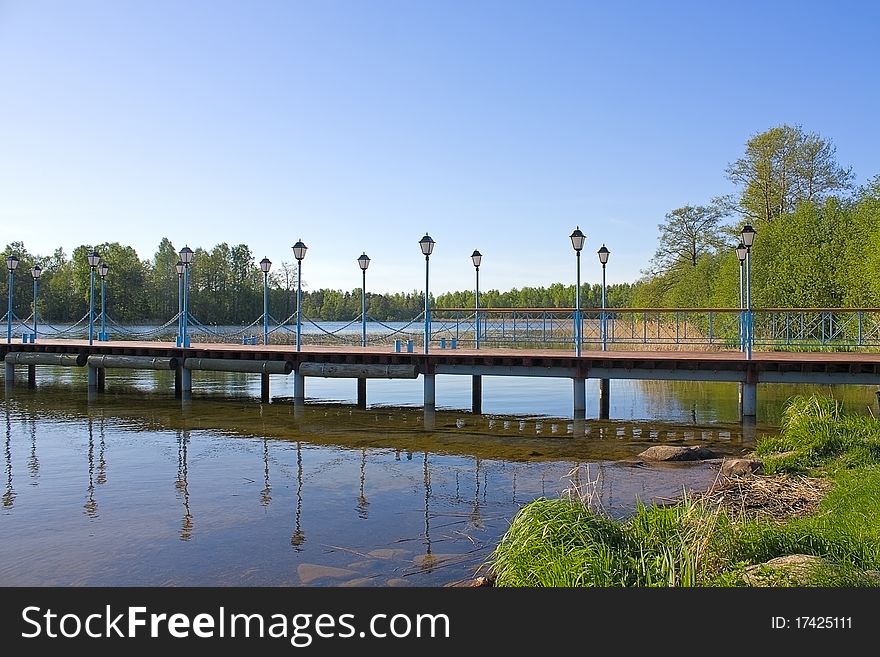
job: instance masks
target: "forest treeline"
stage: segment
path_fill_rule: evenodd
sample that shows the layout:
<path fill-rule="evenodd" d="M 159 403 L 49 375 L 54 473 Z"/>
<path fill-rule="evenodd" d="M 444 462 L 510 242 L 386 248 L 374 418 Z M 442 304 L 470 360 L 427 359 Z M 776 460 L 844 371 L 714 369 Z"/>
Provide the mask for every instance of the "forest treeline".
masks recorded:
<path fill-rule="evenodd" d="M 880 175 L 856 188 L 852 168 L 839 164 L 833 142 L 800 126 L 780 125 L 749 137 L 742 154 L 722 172 L 736 192 L 672 208 L 658 223 L 657 251 L 636 282 L 607 285 L 608 307 L 738 307 L 740 264 L 735 252 L 742 226 L 749 223 L 758 231 L 751 254 L 753 307 L 880 307 Z M 113 272 L 106 279 L 108 316 L 119 322 L 165 322 L 178 312 L 178 247 L 163 237 L 152 257 L 143 260 L 132 247 L 116 243 L 77 246 L 69 255 L 60 247 L 50 255 L 31 254 L 20 241 L 5 247 L 2 260 L 13 253 L 20 259 L 14 280 L 14 314 L 22 319 L 31 314 L 33 301 L 31 269 L 37 263 L 42 269 L 38 299 L 40 317 L 49 322 L 76 322 L 88 312 L 90 272 L 86 256 L 94 247 Z M 190 274 L 191 312 L 201 323 L 248 324 L 263 314 L 263 275 L 248 245 L 220 243 L 209 249 L 196 248 Z M 575 286 L 558 283 L 549 286 L 480 291 L 480 307 L 573 307 Z M 303 289 L 303 316 L 313 319 L 348 321 L 360 315 L 361 290 Z M 382 321 L 409 321 L 424 309 L 424 291 L 413 290 L 389 294 L 367 293 L 369 317 Z M 269 276 L 269 315 L 280 322 L 296 311 L 296 264 L 293 260 L 274 267 Z M 431 296 L 431 308 L 474 307 L 473 289 Z M 601 306 L 601 286 L 584 283 L 580 298 L 584 308 Z"/>

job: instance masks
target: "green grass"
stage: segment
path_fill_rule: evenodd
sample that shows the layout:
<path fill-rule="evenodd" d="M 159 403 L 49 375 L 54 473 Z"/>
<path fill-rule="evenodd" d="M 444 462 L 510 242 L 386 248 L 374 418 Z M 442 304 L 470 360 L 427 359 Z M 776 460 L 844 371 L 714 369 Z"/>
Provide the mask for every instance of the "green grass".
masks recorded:
<path fill-rule="evenodd" d="M 836 400 L 815 395 L 789 399 L 779 435 L 758 439 L 755 454 L 765 462 L 766 473 L 829 478 L 833 485 L 812 515 L 780 521 L 741 517 L 687 496 L 672 506 L 639 505 L 633 515 L 624 521 L 615 521 L 591 508 L 589 490 L 555 500 L 540 498 L 522 508 L 485 565 L 493 574 L 495 587 L 621 587 L 750 586 L 749 571 L 763 572 L 763 586 L 880 586 L 880 419 L 845 415 Z M 761 569 L 759 565 L 777 556 L 804 554 L 823 558 L 821 562 L 796 578 L 788 571 Z"/>

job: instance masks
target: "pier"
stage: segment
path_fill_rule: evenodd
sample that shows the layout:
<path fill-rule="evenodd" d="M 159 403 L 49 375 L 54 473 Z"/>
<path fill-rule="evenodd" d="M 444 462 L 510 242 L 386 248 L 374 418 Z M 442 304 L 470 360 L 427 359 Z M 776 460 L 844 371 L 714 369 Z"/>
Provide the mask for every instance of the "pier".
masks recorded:
<path fill-rule="evenodd" d="M 28 383 L 34 386 L 36 366 L 87 367 L 89 389 L 104 390 L 104 372 L 111 368 L 157 369 L 174 371 L 175 394 L 185 400 L 192 398 L 192 372 L 203 370 L 242 372 L 262 376 L 262 401 L 270 401 L 269 374 L 294 375 L 294 404 L 304 404 L 307 377 L 350 378 L 357 382 L 358 406 L 367 406 L 368 379 L 385 378 L 423 379 L 423 405 L 427 412 L 436 407 L 436 374 L 472 377 L 472 412 L 481 413 L 482 376 L 549 377 L 572 379 L 572 411 L 574 418 L 584 418 L 586 406 L 586 380 L 628 379 L 731 382 L 740 384 L 740 412 L 743 420 L 755 417 L 760 383 L 880 385 L 880 353 L 778 352 L 755 352 L 749 357 L 735 351 L 618 351 L 582 350 L 580 355 L 560 349 L 498 348 L 437 348 L 426 353 L 397 350 L 386 345 L 364 346 L 303 345 L 298 351 L 290 345 L 264 345 L 212 343 L 195 343 L 184 349 L 173 342 L 147 341 L 103 341 L 90 344 L 86 340 L 44 339 L 37 342 L 0 344 L 5 364 L 5 386 L 14 386 L 18 368 L 27 368 Z M 608 385 L 600 383 L 599 419 L 608 419 Z"/>

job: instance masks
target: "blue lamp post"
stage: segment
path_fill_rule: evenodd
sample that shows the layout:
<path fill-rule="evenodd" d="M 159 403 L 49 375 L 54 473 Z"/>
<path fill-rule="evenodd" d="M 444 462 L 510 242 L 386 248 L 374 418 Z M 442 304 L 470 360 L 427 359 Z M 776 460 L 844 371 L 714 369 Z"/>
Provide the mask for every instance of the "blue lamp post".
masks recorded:
<path fill-rule="evenodd" d="M 430 315 L 429 292 L 429 258 L 436 242 L 426 233 L 419 242 L 420 247 L 422 252 L 425 256 L 426 264 L 426 278 L 425 301 L 425 315 L 424 338 L 424 353 L 428 353 L 429 349 L 430 333 Z"/>
<path fill-rule="evenodd" d="M 38 312 L 38 307 L 37 305 L 39 281 L 42 273 L 42 269 L 38 263 L 32 268 L 31 272 L 33 280 L 33 331 L 32 342 L 35 342 L 37 338 Z"/>
<path fill-rule="evenodd" d="M 14 273 L 19 263 L 17 255 L 13 253 L 8 256 L 6 261 L 8 272 L 8 296 L 7 319 L 7 342 L 11 344 L 12 338 L 13 297 L 14 279 Z"/>
<path fill-rule="evenodd" d="M 259 263 L 264 278 L 263 293 L 263 343 L 264 345 L 268 344 L 268 319 L 269 315 L 268 308 L 268 276 L 272 263 L 266 256 Z"/>
<path fill-rule="evenodd" d="M 106 290 L 105 279 L 109 269 L 108 263 L 101 263 L 98 269 L 101 281 L 101 331 L 99 335 L 99 341 L 106 341 L 108 338 L 106 330 Z"/>
<path fill-rule="evenodd" d="M 300 239 L 293 245 L 292 249 L 298 264 L 297 279 L 297 316 L 296 339 L 296 350 L 301 352 L 301 335 L 302 313 L 302 278 L 301 274 L 302 268 L 302 261 L 304 258 L 308 247 Z"/>
<path fill-rule="evenodd" d="M 89 345 L 93 345 L 94 335 L 94 289 L 96 269 L 100 262 L 100 256 L 94 248 L 88 255 L 87 258 L 90 269 L 89 307 L 88 340 Z"/>
<path fill-rule="evenodd" d="M 182 330 L 183 314 L 183 277 L 185 269 L 183 262 L 179 260 L 176 264 L 175 267 L 178 277 L 178 324 L 177 345 L 181 346 L 183 342 Z"/>
<path fill-rule="evenodd" d="M 604 243 L 597 253 L 602 267 L 602 287 L 601 291 L 602 295 L 601 303 L 602 309 L 602 314 L 600 324 L 602 347 L 603 351 L 607 350 L 607 331 L 606 296 L 606 279 L 605 270 L 610 254 Z"/>
<path fill-rule="evenodd" d="M 740 311 L 739 318 L 739 333 L 740 347 L 741 351 L 745 352 L 745 329 L 744 306 L 745 302 L 744 297 L 744 264 L 747 254 L 747 248 L 741 241 L 735 250 L 737 258 L 739 262 L 739 307 Z"/>
<path fill-rule="evenodd" d="M 747 358 L 751 359 L 752 355 L 753 337 L 753 324 L 751 308 L 751 294 L 750 273 L 751 269 L 750 262 L 751 258 L 750 253 L 756 234 L 756 232 L 750 224 L 746 224 L 741 231 L 742 244 L 746 247 L 745 276 L 746 281 L 745 288 L 745 321 L 746 351 Z"/>
<path fill-rule="evenodd" d="M 358 264 L 362 272 L 362 287 L 361 302 L 362 310 L 361 314 L 362 320 L 362 345 L 364 348 L 367 344 L 366 317 L 366 296 L 365 292 L 366 278 L 366 271 L 370 263 L 370 259 L 365 252 L 358 258 Z"/>
<path fill-rule="evenodd" d="M 475 267 L 476 280 L 475 293 L 475 348 L 479 350 L 480 342 L 480 322 L 479 311 L 480 307 L 479 296 L 479 269 L 481 262 L 482 255 L 478 250 L 474 250 L 471 256 L 472 261 Z"/>
<path fill-rule="evenodd" d="M 585 236 L 577 226 L 570 236 L 572 245 L 576 253 L 577 261 L 577 278 L 575 294 L 574 332 L 576 351 L 577 356 L 581 356 L 581 326 L 580 303 L 580 254 L 585 241 Z"/>
<path fill-rule="evenodd" d="M 189 293 L 189 269 L 193 259 L 194 253 L 186 244 L 179 253 L 180 262 L 184 265 L 183 296 L 182 315 L 181 324 L 182 328 L 181 333 L 181 346 L 187 349 L 190 345 L 190 341 L 188 331 Z"/>

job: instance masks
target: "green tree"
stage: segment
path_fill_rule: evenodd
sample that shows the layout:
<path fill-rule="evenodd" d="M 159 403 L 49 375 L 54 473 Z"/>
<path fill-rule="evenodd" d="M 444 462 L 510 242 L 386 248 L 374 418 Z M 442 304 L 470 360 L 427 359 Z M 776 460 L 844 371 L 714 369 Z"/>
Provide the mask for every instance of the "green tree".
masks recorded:
<path fill-rule="evenodd" d="M 724 210 L 718 205 L 713 203 L 706 206 L 685 205 L 670 212 L 658 226 L 660 231 L 658 247 L 651 261 L 651 274 L 663 274 L 685 267 L 696 267 L 701 256 L 713 253 L 727 244 L 721 222 L 725 215 Z"/>
<path fill-rule="evenodd" d="M 163 237 L 152 259 L 148 265 L 147 283 L 149 291 L 149 315 L 153 319 L 164 323 L 177 314 L 179 306 L 179 279 L 176 269 L 176 265 L 179 260 L 179 253 L 172 243 L 168 238 Z"/>
<path fill-rule="evenodd" d="M 747 142 L 744 155 L 727 166 L 726 177 L 739 188 L 738 198 L 727 197 L 727 202 L 748 220 L 754 222 L 769 222 L 794 211 L 801 202 L 808 201 L 819 203 L 831 194 L 851 190 L 853 178 L 852 168 L 841 167 L 836 160 L 836 147 L 829 141 L 814 133 L 806 133 L 802 127 L 784 124 L 752 136 Z"/>

